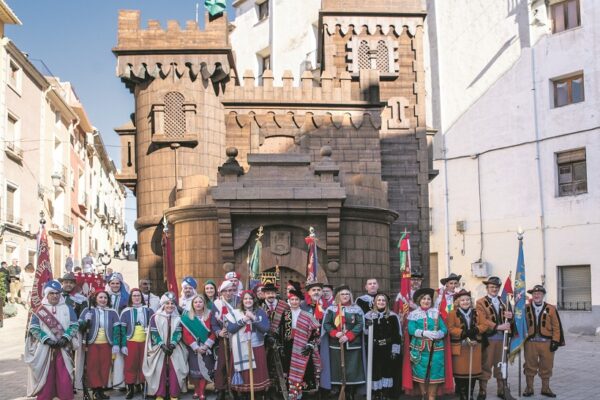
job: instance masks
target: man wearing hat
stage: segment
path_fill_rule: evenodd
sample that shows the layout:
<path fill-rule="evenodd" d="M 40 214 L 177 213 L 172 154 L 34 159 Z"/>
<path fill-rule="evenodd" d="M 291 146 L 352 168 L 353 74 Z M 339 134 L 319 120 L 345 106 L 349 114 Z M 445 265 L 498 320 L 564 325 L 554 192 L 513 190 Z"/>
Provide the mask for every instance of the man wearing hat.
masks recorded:
<path fill-rule="evenodd" d="M 399 292 L 396 298 L 393 309 L 399 316 L 406 317 L 402 312 L 402 304 L 409 303 L 409 312 L 414 310 L 419 306 L 413 302 L 413 298 L 414 294 L 417 290 L 421 288 L 422 283 L 424 276 L 421 272 L 412 272 L 410 279 L 411 279 L 410 298 L 406 299 L 401 295 L 403 294 Z"/>
<path fill-rule="evenodd" d="M 182 288 L 180 299 L 179 297 L 179 307 L 183 310 L 189 310 L 191 306 L 192 299 L 196 296 L 197 282 L 194 278 L 188 276 L 183 279 L 181 286 Z"/>
<path fill-rule="evenodd" d="M 84 309 L 88 307 L 87 298 L 83 295 L 75 290 L 76 288 L 76 279 L 74 273 L 70 272 L 66 272 L 63 276 L 59 281 L 62 285 L 62 295 L 67 305 L 73 308 L 78 319 Z"/>
<path fill-rule="evenodd" d="M 524 371 L 526 378 L 526 388 L 522 396 L 529 397 L 534 394 L 534 377 L 538 373 L 542 380 L 541 394 L 548 397 L 557 397 L 550 388 L 549 381 L 552 374 L 554 358 L 554 352 L 560 347 L 566 345 L 559 315 L 555 306 L 548 304 L 543 300 L 547 290 L 541 285 L 535 285 L 528 293 L 532 296 L 531 301 L 526 305 L 527 337 L 524 347 L 525 358 Z"/>
<path fill-rule="evenodd" d="M 486 326 L 486 331 L 482 332 L 483 340 L 482 363 L 482 372 L 479 384 L 479 389 L 478 400 L 485 400 L 487 393 L 487 383 L 493 374 L 497 381 L 497 395 L 501 398 L 505 398 L 505 393 L 508 393 L 507 398 L 512 398 L 508 390 L 502 377 L 501 371 L 498 365 L 502 360 L 502 352 L 504 331 L 511 331 L 511 321 L 514 315 L 507 308 L 498 295 L 499 290 L 502 284 L 499 277 L 493 276 L 482 283 L 486 286 L 487 295 L 477 300 L 476 304 L 477 320 Z"/>
<path fill-rule="evenodd" d="M 288 352 L 287 357 L 282 357 L 279 349 L 285 344 L 283 343 L 292 341 L 292 318 L 288 302 L 277 299 L 277 288 L 274 284 L 270 282 L 263 286 L 262 291 L 265 297 L 264 303 L 261 307 L 266 313 L 270 322 L 270 326 L 266 338 L 267 359 L 269 368 L 269 375 L 274 383 L 270 394 L 272 398 L 279 397 L 281 394 L 272 393 L 276 391 L 280 392 L 286 383 L 284 372 L 288 370 L 290 361 Z M 281 364 L 281 369 L 277 368 Z"/>
<path fill-rule="evenodd" d="M 40 399 L 52 399 L 56 397 L 65 400 L 70 400 L 74 399 L 73 388 L 73 379 L 74 363 L 72 355 L 72 349 L 78 347 L 79 343 L 76 337 L 78 330 L 77 318 L 72 308 L 66 305 L 61 294 L 62 289 L 59 281 L 51 279 L 44 287 L 44 297 L 42 301 L 43 313 L 36 312 L 32 316 L 26 341 L 26 349 L 24 359 L 30 370 L 27 393 L 28 397 L 36 396 Z"/>
<path fill-rule="evenodd" d="M 361 296 L 356 300 L 356 304 L 360 307 L 365 314 L 371 310 L 373 305 L 373 301 L 378 292 L 379 288 L 378 282 L 376 278 L 370 278 L 366 280 L 365 289 L 367 293 Z"/>
<path fill-rule="evenodd" d="M 228 389 L 228 382 L 231 377 L 227 375 L 229 367 L 227 363 L 230 362 L 230 350 L 229 336 L 227 330 L 227 315 L 233 313 L 239 301 L 239 297 L 235 295 L 236 290 L 233 284 L 230 280 L 224 280 L 219 287 L 219 296 L 213 303 L 211 314 L 211 329 L 217 337 L 217 362 L 215 370 L 215 375 L 214 385 L 217 392 L 217 400 L 224 400 Z"/>
<path fill-rule="evenodd" d="M 113 309 L 117 311 L 118 315 L 127 306 L 129 298 L 128 289 L 124 283 L 123 278 L 121 274 L 116 272 L 109 277 L 107 284 L 107 291 L 109 295 L 110 303 Z"/>
<path fill-rule="evenodd" d="M 305 289 L 308 296 L 305 296 L 305 300 L 301 304 L 301 309 L 313 315 L 318 322 L 321 323 L 323 319 L 325 311 L 322 301 L 323 284 L 314 280 L 313 282 L 307 282 L 305 285 Z M 300 290 L 298 287 L 294 290 Z"/>
<path fill-rule="evenodd" d="M 235 290 L 234 294 L 239 297 L 241 294 L 243 290 L 243 284 L 240 279 L 242 279 L 241 278 L 240 274 L 234 271 L 229 271 L 231 272 L 227 272 L 224 279 L 230 281 L 235 289 Z"/>
<path fill-rule="evenodd" d="M 449 312 L 452 311 L 454 303 L 454 295 L 457 290 L 459 286 L 459 282 L 463 275 L 456 275 L 455 273 L 451 273 L 448 277 L 440 279 L 440 282 L 442 286 L 438 291 L 438 296 L 435 303 L 436 308 L 440 309 L 440 314 L 445 321 Z M 439 307 L 443 305 L 443 310 Z M 441 304 L 445 302 L 445 305 Z"/>

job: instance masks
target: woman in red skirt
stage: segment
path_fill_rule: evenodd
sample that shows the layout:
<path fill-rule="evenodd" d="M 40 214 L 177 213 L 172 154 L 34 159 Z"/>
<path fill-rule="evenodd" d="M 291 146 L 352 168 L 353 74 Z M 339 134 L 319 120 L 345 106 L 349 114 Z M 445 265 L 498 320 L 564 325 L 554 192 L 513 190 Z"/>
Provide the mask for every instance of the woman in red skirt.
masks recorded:
<path fill-rule="evenodd" d="M 134 288 L 129 292 L 128 307 L 123 310 L 121 314 L 120 319 L 123 329 L 121 340 L 121 352 L 125 355 L 124 378 L 127 388 L 126 399 L 132 399 L 135 391 L 135 385 L 143 385 L 145 380 L 142 369 L 146 336 L 146 332 L 149 325 L 150 318 L 154 312 L 145 305 L 143 296 L 140 289 Z M 141 387 L 137 388 L 141 393 Z"/>
<path fill-rule="evenodd" d="M 119 318 L 117 313 L 114 309 L 110 308 L 110 303 L 107 291 L 100 291 L 95 293 L 91 299 L 90 307 L 85 309 L 82 313 L 80 319 L 80 325 L 84 331 L 84 340 L 88 347 L 87 351 L 86 372 L 87 386 L 92 388 L 95 400 L 102 400 L 110 398 L 103 392 L 108 387 L 113 354 L 118 354 L 120 350 L 121 327 Z"/>
<path fill-rule="evenodd" d="M 231 349 L 233 365 L 232 390 L 245 394 L 251 391 L 249 368 L 250 354 L 252 359 L 253 385 L 254 392 L 266 391 L 270 385 L 264 343 L 264 335 L 268 332 L 270 323 L 267 314 L 258 305 L 257 299 L 252 291 L 247 290 L 242 293 L 242 300 L 238 308 L 232 313 L 227 314 L 227 329 L 231 335 Z"/>

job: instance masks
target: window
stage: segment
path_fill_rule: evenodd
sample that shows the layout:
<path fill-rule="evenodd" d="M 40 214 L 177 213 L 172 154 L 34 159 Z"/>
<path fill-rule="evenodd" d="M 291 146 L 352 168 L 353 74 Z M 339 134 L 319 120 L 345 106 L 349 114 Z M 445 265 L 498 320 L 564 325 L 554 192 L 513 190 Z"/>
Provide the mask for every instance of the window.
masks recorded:
<path fill-rule="evenodd" d="M 557 153 L 556 158 L 558 174 L 558 193 L 559 197 L 576 195 L 578 194 L 587 193 L 586 153 L 585 148 L 581 149 L 573 150 Z"/>
<path fill-rule="evenodd" d="M 270 54 L 260 58 L 261 62 L 260 63 L 260 76 L 262 77 L 265 71 L 267 70 L 271 70 L 271 59 Z"/>
<path fill-rule="evenodd" d="M 558 266 L 558 308 L 562 310 L 568 310 L 591 311 L 591 274 L 589 265 L 578 265 L 574 266 Z"/>
<path fill-rule="evenodd" d="M 17 118 L 10 114 L 9 113 L 7 119 L 8 125 L 7 123 L 6 141 L 10 143 L 11 142 L 13 142 L 18 138 L 19 122 Z"/>
<path fill-rule="evenodd" d="M 10 60 L 10 63 L 8 72 L 9 76 L 8 77 L 8 81 L 9 85 L 13 87 L 16 90 L 20 90 L 21 73 L 21 69 L 20 68 L 14 61 Z"/>
<path fill-rule="evenodd" d="M 554 107 L 561 107 L 567 105 L 584 101 L 584 83 L 583 74 L 578 74 L 570 77 L 553 80 L 554 98 Z"/>
<path fill-rule="evenodd" d="M 568 0 L 551 5 L 551 12 L 553 24 L 553 33 L 557 33 L 577 27 L 581 25 L 580 16 L 579 0 Z"/>
<path fill-rule="evenodd" d="M 15 210 L 16 204 L 17 188 L 11 185 L 7 185 L 6 189 L 7 193 L 6 198 L 6 205 L 7 213 L 6 218 L 8 222 L 12 223 L 16 223 L 16 214 Z"/>
<path fill-rule="evenodd" d="M 257 4 L 258 20 L 261 21 L 265 19 L 269 16 L 269 2 L 270 1 L 266 0 L 262 2 Z"/>

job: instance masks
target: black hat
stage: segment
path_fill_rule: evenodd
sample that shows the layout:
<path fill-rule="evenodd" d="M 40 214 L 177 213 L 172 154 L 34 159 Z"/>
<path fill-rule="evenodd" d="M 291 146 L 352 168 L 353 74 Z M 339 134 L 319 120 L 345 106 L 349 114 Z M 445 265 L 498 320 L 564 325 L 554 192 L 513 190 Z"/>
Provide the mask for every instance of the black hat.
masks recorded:
<path fill-rule="evenodd" d="M 324 285 L 322 283 L 315 281 L 311 282 L 306 282 L 305 286 L 305 290 L 307 291 L 314 287 L 318 287 L 323 288 Z"/>
<path fill-rule="evenodd" d="M 466 290 L 467 289 L 462 288 L 461 290 L 453 295 L 453 300 L 455 301 L 460 298 L 460 297 L 465 296 L 471 297 L 471 292 Z"/>
<path fill-rule="evenodd" d="M 68 272 L 64 274 L 63 277 L 58 279 L 58 281 L 62 283 L 64 280 L 76 282 L 75 274 L 71 272 Z"/>
<path fill-rule="evenodd" d="M 528 290 L 527 293 L 532 294 L 535 292 L 541 292 L 545 294 L 546 294 L 546 289 L 541 285 L 535 285 L 532 289 Z"/>
<path fill-rule="evenodd" d="M 262 286 L 262 292 L 277 292 L 278 290 L 278 288 L 271 282 L 269 282 Z"/>
<path fill-rule="evenodd" d="M 302 300 L 304 299 L 304 295 L 302 291 L 294 289 L 288 291 L 288 298 L 290 298 L 290 296 L 295 296 Z"/>
<path fill-rule="evenodd" d="M 423 273 L 417 272 L 412 272 L 410 278 L 413 279 L 423 279 L 424 277 Z"/>
<path fill-rule="evenodd" d="M 351 291 L 350 287 L 348 285 L 344 284 L 342 284 L 334 289 L 334 296 L 338 296 L 337 295 L 340 291 L 345 290 Z"/>
<path fill-rule="evenodd" d="M 446 285 L 447 282 L 452 281 L 460 281 L 460 280 L 462 277 L 462 275 L 457 275 L 454 273 L 449 273 L 451 274 L 447 277 L 440 280 L 440 282 L 442 285 Z"/>
<path fill-rule="evenodd" d="M 434 293 L 434 289 L 430 288 L 421 288 L 417 290 L 416 290 L 414 294 L 413 295 L 413 302 L 418 303 L 419 298 L 423 296 L 424 295 L 429 295 L 433 301 Z"/>
<path fill-rule="evenodd" d="M 483 281 L 484 286 L 485 285 L 487 285 L 491 284 L 499 287 L 502 286 L 502 283 L 499 277 L 493 276 L 492 276 L 487 279 L 488 280 Z"/>
<path fill-rule="evenodd" d="M 328 288 L 332 290 L 333 292 L 334 286 L 330 284 L 325 284 L 324 283 L 323 288 Z"/>
<path fill-rule="evenodd" d="M 287 285 L 287 286 L 291 286 L 296 290 L 301 290 L 301 286 L 300 282 L 295 281 L 291 280 L 288 280 Z"/>

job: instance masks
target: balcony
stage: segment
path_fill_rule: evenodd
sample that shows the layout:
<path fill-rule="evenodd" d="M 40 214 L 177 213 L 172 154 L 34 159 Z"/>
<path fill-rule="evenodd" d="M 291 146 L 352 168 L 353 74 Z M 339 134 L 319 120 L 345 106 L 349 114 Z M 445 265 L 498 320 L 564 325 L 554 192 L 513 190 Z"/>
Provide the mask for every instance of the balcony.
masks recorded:
<path fill-rule="evenodd" d="M 14 227 L 21 228 L 23 227 L 23 222 L 22 218 L 18 217 L 11 212 L 7 212 L 6 221 L 6 223 Z"/>
<path fill-rule="evenodd" d="M 73 238 L 74 232 L 74 228 L 73 221 L 71 216 L 66 214 L 56 214 L 52 219 L 51 228 L 49 229 L 49 233 L 61 236 L 64 238 L 69 240 Z"/>
<path fill-rule="evenodd" d="M 58 161 L 54 161 L 54 170 L 53 175 L 58 175 L 60 180 L 60 184 L 64 189 L 67 185 L 68 173 L 68 169 L 65 165 Z"/>
<path fill-rule="evenodd" d="M 20 163 L 23 161 L 24 154 L 23 149 L 16 145 L 15 141 L 6 141 L 6 146 L 5 151 L 8 157 L 17 162 Z"/>

